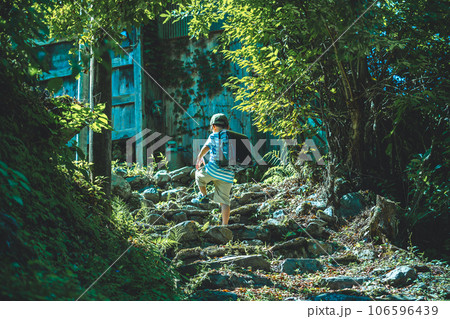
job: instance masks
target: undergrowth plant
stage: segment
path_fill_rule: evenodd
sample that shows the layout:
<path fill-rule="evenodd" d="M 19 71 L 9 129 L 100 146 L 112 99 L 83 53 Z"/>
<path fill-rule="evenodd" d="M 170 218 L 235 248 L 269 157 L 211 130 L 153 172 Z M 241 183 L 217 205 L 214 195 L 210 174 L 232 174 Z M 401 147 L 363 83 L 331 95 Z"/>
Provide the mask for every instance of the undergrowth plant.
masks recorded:
<path fill-rule="evenodd" d="M 285 180 L 285 179 L 294 177 L 298 177 L 298 173 L 295 168 L 293 164 L 289 162 L 284 163 L 281 157 L 279 151 L 274 150 L 266 154 L 263 158 L 267 161 L 269 165 L 274 165 L 270 167 L 263 175 L 262 179 L 265 184 L 279 184 Z"/>
<path fill-rule="evenodd" d="M 145 176 L 152 177 L 158 170 L 163 169 L 168 169 L 168 159 L 163 153 L 159 153 L 157 157 L 158 161 L 155 160 L 155 156 L 152 154 L 149 156 L 147 166 L 143 166 L 140 164 L 135 162 L 131 163 L 125 162 L 120 162 L 117 160 L 111 161 L 112 171 L 121 171 L 125 172 L 125 176 L 129 177 L 138 176 Z"/>
<path fill-rule="evenodd" d="M 60 137 L 67 128 L 48 113 L 57 108 L 52 107 L 53 100 L 37 92 L 25 89 L 23 83 L 16 83 L 10 94 L 15 97 L 14 105 L 0 119 L 0 176 L 2 184 L 0 199 L 0 229 L 1 235 L 0 256 L 2 263 L 0 270 L 0 299 L 5 300 L 75 300 L 85 293 L 81 300 L 175 300 L 182 297 L 176 287 L 177 275 L 165 260 L 157 246 L 150 244 L 130 246 L 129 238 L 136 232 L 131 215 L 122 204 L 115 204 L 115 212 L 112 217 L 105 213 L 109 203 L 104 200 L 100 178 L 92 182 L 89 177 L 89 165 L 85 162 L 72 163 L 72 152 L 65 144 L 65 138 Z M 107 268 L 105 275 L 90 289 L 85 291 Z M 127 251 L 118 262 L 111 266 L 118 256 Z M 11 83 L 17 80 L 10 78 Z"/>

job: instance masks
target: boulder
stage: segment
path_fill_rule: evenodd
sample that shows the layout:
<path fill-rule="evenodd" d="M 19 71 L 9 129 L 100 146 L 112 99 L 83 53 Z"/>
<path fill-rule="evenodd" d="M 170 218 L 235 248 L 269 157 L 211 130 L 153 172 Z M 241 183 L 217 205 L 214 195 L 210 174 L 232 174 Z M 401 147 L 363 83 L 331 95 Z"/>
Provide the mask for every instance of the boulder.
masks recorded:
<path fill-rule="evenodd" d="M 207 290 L 202 290 L 198 291 L 193 295 L 189 298 L 189 300 L 206 301 L 237 301 L 238 299 L 238 295 L 234 293 L 221 291 L 210 290 L 206 289 Z"/>
<path fill-rule="evenodd" d="M 122 177 L 118 175 L 112 173 L 111 178 L 111 190 L 112 194 L 116 195 L 125 200 L 129 199 L 131 195 L 131 188 L 128 182 Z"/>
<path fill-rule="evenodd" d="M 399 208 L 398 204 L 381 196 L 377 195 L 376 206 L 371 209 L 367 224 L 362 228 L 361 232 L 364 238 L 369 238 L 378 243 L 394 242 L 398 238 L 400 218 L 400 213 L 401 209 Z"/>
<path fill-rule="evenodd" d="M 252 246 L 259 246 L 264 245 L 264 242 L 258 239 L 254 239 L 252 240 L 246 240 L 242 241 L 242 244 Z"/>
<path fill-rule="evenodd" d="M 358 286 L 365 282 L 366 281 L 370 280 L 370 278 L 364 277 L 360 277 L 340 276 L 336 276 L 338 277 L 333 277 L 325 278 L 321 280 L 321 285 L 322 285 L 334 290 L 338 290 L 348 288 L 350 288 L 354 286 Z"/>
<path fill-rule="evenodd" d="M 205 255 L 200 247 L 196 247 L 192 248 L 188 248 L 182 249 L 176 254 L 175 259 L 184 261 L 189 260 L 193 261 L 191 260 L 205 259 Z"/>
<path fill-rule="evenodd" d="M 276 244 L 269 250 L 274 251 L 285 249 L 294 249 L 300 247 L 305 247 L 307 243 L 307 241 L 305 238 L 301 237 L 297 238 L 295 238 L 288 241 L 282 242 Z"/>
<path fill-rule="evenodd" d="M 210 210 L 201 210 L 195 207 L 196 208 L 191 209 L 187 209 L 183 208 L 183 211 L 187 211 L 186 212 L 189 217 L 196 216 L 204 217 L 205 218 L 210 216 L 211 212 Z"/>
<path fill-rule="evenodd" d="M 337 216 L 336 216 L 333 208 L 332 207 L 328 207 L 324 210 L 318 210 L 316 214 L 317 216 L 318 217 L 323 220 L 328 222 L 329 223 L 336 223 L 338 220 Z"/>
<path fill-rule="evenodd" d="M 144 199 L 143 196 L 138 193 L 134 192 L 130 195 L 130 196 L 127 201 L 128 207 L 129 205 L 130 210 L 135 210 L 141 208 L 141 201 Z"/>
<path fill-rule="evenodd" d="M 336 196 L 340 197 L 349 192 L 351 188 L 350 185 L 350 183 L 346 180 L 342 178 L 336 178 L 334 181 L 334 192 L 336 195 Z"/>
<path fill-rule="evenodd" d="M 359 215 L 363 209 L 364 200 L 363 196 L 359 193 L 357 192 L 353 192 L 355 193 L 349 193 L 342 196 L 340 200 L 340 206 L 336 211 L 337 216 L 342 217 L 347 217 Z"/>
<path fill-rule="evenodd" d="M 168 221 L 164 216 L 157 214 L 150 214 L 145 220 L 148 224 L 153 225 L 165 225 L 169 222 Z"/>
<path fill-rule="evenodd" d="M 308 240 L 308 242 L 306 248 L 309 256 L 314 257 L 330 254 L 333 252 L 333 248 L 331 244 L 326 242 L 315 240 Z"/>
<path fill-rule="evenodd" d="M 230 277 L 228 274 L 223 275 L 219 273 L 211 273 L 209 274 L 208 274 L 206 279 L 201 283 L 200 289 L 218 289 L 231 288 Z"/>
<path fill-rule="evenodd" d="M 314 301 L 373 301 L 370 297 L 362 296 L 349 295 L 334 293 L 323 293 L 313 298 Z"/>
<path fill-rule="evenodd" d="M 239 214 L 242 216 L 247 215 L 245 216 L 251 215 L 257 212 L 258 208 L 259 208 L 260 204 L 256 203 L 255 204 L 251 204 L 245 205 L 235 209 L 231 210 L 231 215 L 238 214 Z"/>
<path fill-rule="evenodd" d="M 261 214 L 264 214 L 268 215 L 273 211 L 272 206 L 271 204 L 267 202 L 263 202 L 257 209 L 257 212 Z"/>
<path fill-rule="evenodd" d="M 376 268 L 370 272 L 370 275 L 375 276 L 380 276 L 385 274 L 391 270 L 393 269 L 391 268 L 384 267 L 382 268 Z"/>
<path fill-rule="evenodd" d="M 113 174 L 115 174 L 121 177 L 122 177 L 126 178 L 125 177 L 127 174 L 128 173 L 126 169 L 120 168 L 115 168 L 117 169 L 113 169 Z"/>
<path fill-rule="evenodd" d="M 359 259 L 364 260 L 375 260 L 376 256 L 376 252 L 374 250 L 370 249 L 363 249 L 365 250 L 358 251 L 357 250 L 356 255 Z"/>
<path fill-rule="evenodd" d="M 185 212 L 179 212 L 181 213 L 177 213 L 172 216 L 172 220 L 176 222 L 177 223 L 179 223 L 187 220 L 187 216 Z"/>
<path fill-rule="evenodd" d="M 360 262 L 356 255 L 351 252 L 348 252 L 340 256 L 337 256 L 333 258 L 333 262 L 337 263 L 339 265 L 348 265 L 351 263 L 358 263 Z"/>
<path fill-rule="evenodd" d="M 183 209 L 187 211 L 198 210 L 198 207 L 192 205 L 186 204 L 187 205 L 183 205 L 182 208 Z"/>
<path fill-rule="evenodd" d="M 182 189 L 178 188 L 180 189 L 172 189 L 162 192 L 161 197 L 161 201 L 166 201 L 170 198 L 171 199 L 175 199 L 178 193 L 179 195 L 182 191 Z"/>
<path fill-rule="evenodd" d="M 160 195 L 159 191 L 155 188 L 148 188 L 144 190 L 142 194 L 143 195 L 145 199 L 152 201 L 154 203 L 156 203 L 160 201 Z"/>
<path fill-rule="evenodd" d="M 257 238 L 257 233 L 254 226 L 245 226 L 237 232 L 236 237 L 237 239 L 242 240 L 252 240 Z"/>
<path fill-rule="evenodd" d="M 284 260 L 283 260 L 279 266 L 279 271 L 285 273 L 289 275 L 294 275 L 297 273 L 311 273 L 322 270 L 323 268 L 322 264 L 318 260 L 314 259 L 300 258 L 301 259 L 295 258 L 289 258 Z"/>
<path fill-rule="evenodd" d="M 221 226 L 217 226 L 215 227 L 209 228 L 205 234 L 205 237 L 210 241 L 214 243 L 221 244 L 225 244 L 232 240 L 233 239 L 233 235 L 232 231 L 225 227 Z"/>
<path fill-rule="evenodd" d="M 159 170 L 154 176 L 155 183 L 159 186 L 164 186 L 169 182 L 171 181 L 171 177 L 167 171 L 165 170 Z"/>
<path fill-rule="evenodd" d="M 130 185 L 132 190 L 139 190 L 143 189 L 149 185 L 150 183 L 150 178 L 147 176 L 132 176 L 134 177 L 130 177 L 126 178 Z"/>
<path fill-rule="evenodd" d="M 278 226 L 282 224 L 282 220 L 281 222 L 280 220 L 271 218 L 272 219 L 269 219 L 265 222 L 267 225 Z"/>
<path fill-rule="evenodd" d="M 252 197 L 253 193 L 251 192 L 247 192 L 242 194 L 240 195 L 242 196 L 238 197 L 238 203 L 241 205 L 249 204 L 250 201 Z"/>
<path fill-rule="evenodd" d="M 215 261 L 206 262 L 210 268 L 219 268 L 224 265 L 234 265 L 239 267 L 246 268 L 250 267 L 253 269 L 258 269 L 266 271 L 270 271 L 270 263 L 260 255 L 244 255 L 240 256 L 228 256 L 216 259 Z"/>
<path fill-rule="evenodd" d="M 262 225 L 256 227 L 257 237 L 256 239 L 259 239 L 265 242 L 268 242 L 271 238 L 271 229 L 269 225 L 269 228 Z"/>
<path fill-rule="evenodd" d="M 255 185 L 251 186 L 248 190 L 250 192 L 261 192 L 262 188 L 261 190 L 261 186 L 257 185 Z"/>
<path fill-rule="evenodd" d="M 315 212 L 318 210 L 324 210 L 326 207 L 326 203 L 321 201 L 312 201 L 308 200 L 303 202 L 297 207 L 295 211 L 296 215 L 303 215 L 307 214 L 311 212 Z"/>
<path fill-rule="evenodd" d="M 246 274 L 248 275 L 241 274 L 237 275 L 234 273 L 230 274 L 210 273 L 202 284 L 200 288 L 203 289 L 207 288 L 218 289 L 227 289 L 225 288 L 233 289 L 237 287 L 258 287 L 265 286 L 269 287 L 274 285 L 268 278 L 263 277 L 253 274 Z"/>
<path fill-rule="evenodd" d="M 290 220 L 285 221 L 281 221 L 273 219 L 265 221 L 261 226 L 265 231 L 265 238 L 260 235 L 257 237 L 260 239 L 267 242 L 269 241 L 273 243 L 278 242 L 284 241 L 296 237 L 296 232 L 298 228 L 290 227 Z"/>
<path fill-rule="evenodd" d="M 244 240 L 249 240 L 258 239 L 263 241 L 267 241 L 269 240 L 271 235 L 269 229 L 265 227 L 261 226 L 246 226 L 242 224 L 231 224 L 233 225 L 228 225 L 228 228 L 233 231 L 234 237 L 235 239 Z"/>
<path fill-rule="evenodd" d="M 280 209 L 280 210 L 275 211 L 272 215 L 274 219 L 281 220 L 283 220 L 286 216 L 284 210 Z"/>
<path fill-rule="evenodd" d="M 275 257 L 294 258 L 307 257 L 306 247 L 307 243 L 307 239 L 299 237 L 301 238 L 295 238 L 291 240 L 275 244 L 274 246 L 270 248 L 269 252 Z"/>
<path fill-rule="evenodd" d="M 328 231 L 316 221 L 313 221 L 309 223 L 305 229 L 305 233 L 306 232 L 311 236 L 314 238 L 320 238 L 327 239 L 329 236 L 330 235 Z"/>
<path fill-rule="evenodd" d="M 168 173 L 172 176 L 177 175 L 181 173 L 187 175 L 185 176 L 189 176 L 191 172 L 193 169 L 194 168 L 190 166 L 186 166 L 172 171 Z"/>
<path fill-rule="evenodd" d="M 180 223 L 176 225 L 169 229 L 169 233 L 181 233 L 180 242 L 195 241 L 199 239 L 199 236 L 197 223 L 191 220 L 189 222 L 189 220 Z"/>
<path fill-rule="evenodd" d="M 234 224 L 239 224 L 241 221 L 241 216 L 239 215 L 232 215 L 234 216 L 230 216 L 229 221 L 229 225 Z"/>
<path fill-rule="evenodd" d="M 417 274 L 414 268 L 413 268 L 409 266 L 400 266 L 391 271 L 385 275 L 383 281 L 394 287 L 402 287 L 407 285 L 411 283 L 417 278 Z"/>
<path fill-rule="evenodd" d="M 323 220 L 324 219 L 316 218 L 311 221 L 314 223 L 315 223 L 321 227 L 324 227 L 328 225 L 328 222 Z"/>
<path fill-rule="evenodd" d="M 146 198 L 141 198 L 141 205 L 146 208 L 154 208 L 156 207 L 154 203 L 150 200 L 144 199 Z"/>
<path fill-rule="evenodd" d="M 171 180 L 174 182 L 177 182 L 182 181 L 188 179 L 190 179 L 190 174 L 193 168 L 188 166 L 175 170 L 170 172 L 169 175 L 171 176 Z"/>
<path fill-rule="evenodd" d="M 422 295 L 418 298 L 414 297 L 416 296 L 400 295 L 390 295 L 392 294 L 384 296 L 378 300 L 387 301 L 417 301 L 424 300 Z"/>
<path fill-rule="evenodd" d="M 225 255 L 227 253 L 227 249 L 224 247 L 213 246 L 209 246 L 205 248 L 204 251 L 207 256 L 211 258 L 217 257 L 221 257 Z"/>

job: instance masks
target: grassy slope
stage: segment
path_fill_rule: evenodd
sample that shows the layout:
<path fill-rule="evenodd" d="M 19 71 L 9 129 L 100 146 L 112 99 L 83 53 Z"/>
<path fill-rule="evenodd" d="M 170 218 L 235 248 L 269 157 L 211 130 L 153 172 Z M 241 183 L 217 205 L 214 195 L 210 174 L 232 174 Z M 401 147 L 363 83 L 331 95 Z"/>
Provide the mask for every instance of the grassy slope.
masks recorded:
<path fill-rule="evenodd" d="M 127 241 L 134 233 L 127 215 L 119 216 L 120 212 L 115 212 L 109 217 L 103 214 L 104 203 L 98 186 L 87 181 L 84 170 L 74 167 L 69 159 L 69 150 L 59 138 L 61 132 L 48 115 L 53 106 L 45 97 L 17 86 L 5 97 L 0 125 L 0 175 L 1 181 L 0 210 L 1 256 L 0 279 L 2 283 L 0 298 L 10 300 L 74 300 L 131 244 Z M 159 252 L 147 246 L 133 247 L 82 299 L 144 300 L 178 299 L 174 286 L 175 275 L 164 263 Z"/>

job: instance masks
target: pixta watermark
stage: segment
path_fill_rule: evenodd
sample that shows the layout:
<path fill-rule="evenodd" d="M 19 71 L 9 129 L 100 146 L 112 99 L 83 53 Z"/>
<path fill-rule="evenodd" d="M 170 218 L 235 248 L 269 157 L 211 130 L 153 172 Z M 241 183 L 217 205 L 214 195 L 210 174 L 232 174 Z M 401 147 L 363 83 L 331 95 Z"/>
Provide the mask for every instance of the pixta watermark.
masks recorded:
<path fill-rule="evenodd" d="M 294 139 L 258 139 L 254 145 L 247 139 L 245 140 L 240 140 L 241 144 L 245 146 L 247 153 L 251 154 L 251 159 L 249 155 L 242 162 L 244 165 L 252 161 L 257 165 L 265 166 L 269 165 L 264 159 L 264 154 L 261 154 L 261 149 L 268 143 L 271 148 L 279 148 L 279 158 L 282 165 L 288 164 L 289 152 L 289 147 L 298 146 L 302 145 L 300 151 L 297 153 L 295 162 L 298 166 L 306 162 L 315 162 L 319 165 L 325 165 L 323 158 L 316 144 L 313 139 L 306 139 L 304 143 L 300 144 Z M 155 151 L 166 145 L 164 155 L 166 159 L 165 163 L 158 163 L 158 168 L 160 168 L 173 159 L 173 152 L 177 149 L 173 147 L 168 147 L 168 142 L 174 139 L 172 137 L 164 135 L 158 132 L 154 132 L 149 129 L 145 129 L 126 141 L 126 160 L 129 165 L 133 163 L 134 146 L 138 149 L 142 149 L 147 159 L 147 165 L 151 164 L 155 159 Z M 203 146 L 207 141 L 207 139 L 192 139 L 192 165 L 195 165 L 197 156 Z M 230 149 L 228 153 L 230 163 L 236 163 L 237 144 L 235 140 L 229 140 L 228 144 Z"/>

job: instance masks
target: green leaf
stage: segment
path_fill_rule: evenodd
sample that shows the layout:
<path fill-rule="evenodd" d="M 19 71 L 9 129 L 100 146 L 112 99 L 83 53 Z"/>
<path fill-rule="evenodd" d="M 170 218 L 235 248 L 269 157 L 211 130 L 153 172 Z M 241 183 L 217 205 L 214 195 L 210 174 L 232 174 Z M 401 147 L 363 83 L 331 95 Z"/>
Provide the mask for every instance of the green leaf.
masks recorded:
<path fill-rule="evenodd" d="M 28 191 L 31 191 L 31 189 L 28 184 L 21 181 L 19 182 L 22 187 Z"/>
<path fill-rule="evenodd" d="M 62 78 L 52 78 L 54 79 L 50 79 L 47 84 L 47 87 L 49 91 L 55 92 L 59 91 L 62 87 L 63 86 L 63 82 Z"/>
<path fill-rule="evenodd" d="M 13 198 L 13 199 L 22 206 L 24 205 L 23 201 L 20 196 L 15 195 L 11 197 Z"/>
<path fill-rule="evenodd" d="M 388 145 L 385 151 L 386 155 L 391 156 L 392 154 L 392 143 L 388 144 Z"/>

